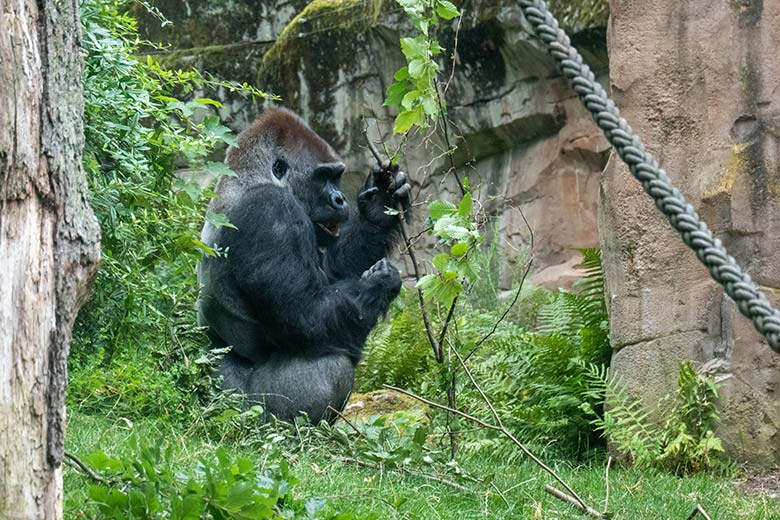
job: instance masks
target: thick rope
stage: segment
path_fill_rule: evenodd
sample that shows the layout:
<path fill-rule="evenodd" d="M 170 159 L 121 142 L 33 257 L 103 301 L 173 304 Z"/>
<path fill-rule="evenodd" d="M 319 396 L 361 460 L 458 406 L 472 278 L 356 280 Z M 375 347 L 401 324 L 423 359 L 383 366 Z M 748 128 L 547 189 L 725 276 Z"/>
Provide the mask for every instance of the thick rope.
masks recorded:
<path fill-rule="evenodd" d="M 643 144 L 620 114 L 615 104 L 608 96 L 576 49 L 571 46 L 570 40 L 546 6 L 544 0 L 520 0 L 521 9 L 537 35 L 557 62 L 559 68 L 623 161 L 628 165 L 633 176 L 639 180 L 645 191 L 653 198 L 658 209 L 667 216 L 672 226 L 680 233 L 685 244 L 695 251 L 699 259 L 708 269 L 713 279 L 723 286 L 726 292 L 736 303 L 741 313 L 752 320 L 755 327 L 766 339 L 773 350 L 780 353 L 780 312 L 772 307 L 767 298 L 727 252 L 720 240 L 716 238 L 672 182 L 653 156 L 645 151 Z"/>

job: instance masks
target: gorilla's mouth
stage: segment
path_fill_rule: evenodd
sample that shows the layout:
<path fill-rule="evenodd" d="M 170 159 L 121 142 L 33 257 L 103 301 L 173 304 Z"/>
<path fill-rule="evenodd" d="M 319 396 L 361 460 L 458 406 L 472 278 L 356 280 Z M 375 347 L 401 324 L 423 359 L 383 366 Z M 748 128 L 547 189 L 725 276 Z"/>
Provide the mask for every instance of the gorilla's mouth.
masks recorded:
<path fill-rule="evenodd" d="M 336 221 L 331 222 L 317 223 L 320 229 L 321 229 L 329 236 L 333 238 L 338 238 L 340 234 L 341 223 Z"/>

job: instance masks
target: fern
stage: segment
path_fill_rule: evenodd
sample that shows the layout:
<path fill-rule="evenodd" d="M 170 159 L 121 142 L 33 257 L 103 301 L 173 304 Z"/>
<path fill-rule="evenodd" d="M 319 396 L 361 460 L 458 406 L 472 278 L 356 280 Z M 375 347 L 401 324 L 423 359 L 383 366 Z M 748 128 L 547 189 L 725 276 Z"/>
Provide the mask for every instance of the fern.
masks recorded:
<path fill-rule="evenodd" d="M 379 389 L 386 384 L 415 390 L 419 389 L 422 382 L 435 363 L 431 354 L 431 348 L 426 335 L 419 308 L 414 295 L 411 291 L 405 291 L 395 303 L 391 321 L 379 324 L 368 339 L 363 362 L 358 367 L 356 378 L 357 391 L 366 392 Z"/>
<path fill-rule="evenodd" d="M 711 377 L 701 377 L 687 360 L 680 363 L 680 373 L 676 392 L 661 399 L 658 412 L 665 420 L 662 424 L 650 419 L 651 412 L 641 402 L 628 396 L 621 381 L 617 378 L 609 379 L 606 374 L 592 374 L 590 386 L 596 397 L 600 393 L 609 406 L 601 415 L 594 410 L 583 406 L 584 411 L 595 418 L 591 421 L 598 431 L 602 432 L 629 461 L 639 467 L 652 467 L 674 471 L 679 474 L 686 474 L 726 467 L 719 455 L 724 451 L 721 442 L 712 431 L 718 419 L 717 404 L 717 385 Z"/>
<path fill-rule="evenodd" d="M 519 331 L 505 342 L 499 340 L 484 348 L 472 363 L 472 371 L 509 427 L 529 442 L 547 446 L 556 451 L 567 454 L 580 453 L 601 441 L 585 409 L 602 410 L 603 392 L 594 391 L 592 372 L 606 371 L 611 352 L 608 336 L 608 325 L 604 293 L 604 280 L 599 250 L 587 249 L 582 251 L 585 275 L 571 291 L 559 291 L 541 307 L 537 320 L 539 324 L 536 332 Z M 484 408 L 479 395 L 467 386 L 460 391 L 469 410 Z M 480 450 L 488 447 L 501 458 L 510 454 L 481 439 L 465 448 Z"/>

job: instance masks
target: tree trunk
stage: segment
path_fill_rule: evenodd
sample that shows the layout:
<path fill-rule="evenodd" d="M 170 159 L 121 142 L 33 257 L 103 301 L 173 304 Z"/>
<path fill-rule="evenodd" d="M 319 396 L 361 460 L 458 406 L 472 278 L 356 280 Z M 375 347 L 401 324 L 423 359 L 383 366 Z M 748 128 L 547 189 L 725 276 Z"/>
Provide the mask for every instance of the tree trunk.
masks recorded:
<path fill-rule="evenodd" d="M 75 0 L 21 0 L 0 3 L 0 519 L 59 519 L 62 515 L 62 490 L 61 467 L 63 452 L 66 363 L 73 321 L 97 270 L 99 229 L 88 204 L 81 160 L 83 144 L 81 82 L 80 31 Z"/>

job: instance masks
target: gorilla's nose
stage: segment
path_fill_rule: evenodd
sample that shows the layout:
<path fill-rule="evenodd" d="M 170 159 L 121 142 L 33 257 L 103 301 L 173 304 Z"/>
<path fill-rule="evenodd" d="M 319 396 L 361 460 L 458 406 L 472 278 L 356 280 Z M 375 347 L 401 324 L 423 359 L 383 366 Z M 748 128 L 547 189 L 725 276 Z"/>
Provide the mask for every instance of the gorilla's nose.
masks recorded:
<path fill-rule="evenodd" d="M 347 208 L 347 203 L 342 192 L 336 190 L 331 193 L 330 198 L 330 204 L 334 209 L 339 210 L 343 210 Z"/>

